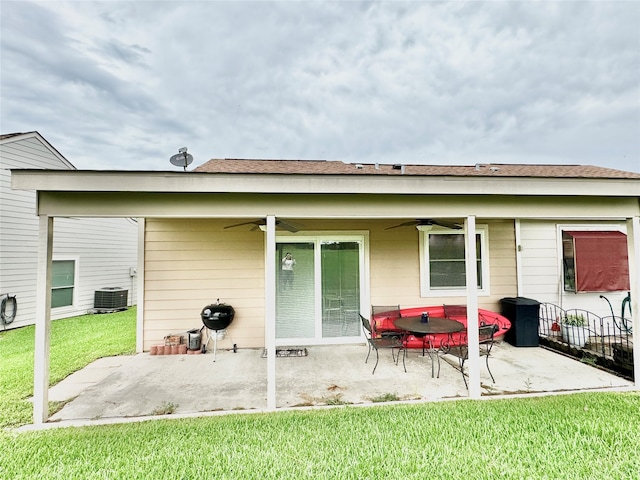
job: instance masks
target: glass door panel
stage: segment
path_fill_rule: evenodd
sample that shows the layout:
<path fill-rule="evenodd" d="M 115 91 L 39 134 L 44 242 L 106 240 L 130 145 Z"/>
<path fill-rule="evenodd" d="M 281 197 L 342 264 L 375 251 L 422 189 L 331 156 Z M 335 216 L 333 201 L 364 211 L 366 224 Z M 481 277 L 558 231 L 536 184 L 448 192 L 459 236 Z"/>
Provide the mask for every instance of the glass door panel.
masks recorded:
<path fill-rule="evenodd" d="M 358 242 L 322 241 L 320 245 L 321 270 L 322 326 L 322 337 L 339 337 L 358 336 L 360 331 L 359 309 L 360 303 L 360 246 Z"/>
<path fill-rule="evenodd" d="M 315 338 L 315 275 L 314 242 L 296 243 L 291 243 L 277 243 L 276 260 L 279 264 L 276 270 L 277 291 L 276 298 L 276 338 Z"/>

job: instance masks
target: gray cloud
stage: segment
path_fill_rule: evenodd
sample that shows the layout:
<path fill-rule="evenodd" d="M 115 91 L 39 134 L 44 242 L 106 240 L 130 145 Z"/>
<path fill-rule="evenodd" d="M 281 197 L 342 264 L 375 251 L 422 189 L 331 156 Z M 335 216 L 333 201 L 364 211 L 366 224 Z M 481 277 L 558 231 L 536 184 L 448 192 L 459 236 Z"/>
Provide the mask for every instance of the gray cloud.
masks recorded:
<path fill-rule="evenodd" d="M 478 162 L 569 163 L 591 164 L 640 171 L 640 33 L 640 4 L 633 2 L 442 2 L 281 2 L 107 2 L 47 3 L 3 2 L 1 110 L 3 133 L 37 129 L 79 168 L 171 169 L 167 158 L 186 144 L 199 164 L 213 157 L 340 159 L 346 161 L 466 164 Z"/>

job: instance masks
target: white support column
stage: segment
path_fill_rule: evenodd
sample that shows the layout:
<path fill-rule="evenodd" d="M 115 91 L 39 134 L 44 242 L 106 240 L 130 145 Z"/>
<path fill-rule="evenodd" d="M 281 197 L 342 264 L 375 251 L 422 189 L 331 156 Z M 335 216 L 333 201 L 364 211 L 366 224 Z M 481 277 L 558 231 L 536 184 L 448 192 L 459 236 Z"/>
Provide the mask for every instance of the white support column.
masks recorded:
<path fill-rule="evenodd" d="M 136 326 L 136 353 L 142 353 L 144 348 L 144 300 L 145 296 L 144 281 L 145 274 L 144 269 L 145 261 L 144 257 L 145 249 L 145 218 L 137 218 L 138 226 L 138 260 L 136 276 L 137 311 Z"/>
<path fill-rule="evenodd" d="M 33 415 L 34 424 L 41 424 L 47 421 L 48 415 L 48 399 L 50 364 L 50 332 L 51 320 L 50 316 L 51 306 L 51 273 L 53 238 L 53 218 L 45 215 L 39 215 L 38 255 L 37 268 L 36 301 L 35 333 L 34 368 L 34 382 Z"/>
<path fill-rule="evenodd" d="M 276 410 L 276 335 L 275 328 L 276 324 L 275 320 L 276 316 L 276 239 L 275 216 L 266 216 L 266 223 L 265 280 L 265 345 L 267 349 L 267 410 Z"/>
<path fill-rule="evenodd" d="M 475 216 L 468 216 L 465 220 L 466 247 L 465 250 L 466 254 L 465 258 L 467 301 L 467 327 L 468 349 L 468 366 L 469 378 L 468 385 L 470 398 L 480 398 L 481 394 L 480 385 L 480 371 L 478 317 L 477 267 L 476 236 L 476 220 Z"/>
<path fill-rule="evenodd" d="M 633 348 L 634 376 L 634 384 L 636 389 L 640 389 L 640 382 L 639 378 L 640 366 L 640 348 L 634 347 L 639 344 L 640 334 L 640 233 L 640 217 L 636 216 L 627 220 L 627 239 L 629 266 L 629 274 L 631 298 L 631 310 L 633 313 L 633 330 L 632 334 Z"/>

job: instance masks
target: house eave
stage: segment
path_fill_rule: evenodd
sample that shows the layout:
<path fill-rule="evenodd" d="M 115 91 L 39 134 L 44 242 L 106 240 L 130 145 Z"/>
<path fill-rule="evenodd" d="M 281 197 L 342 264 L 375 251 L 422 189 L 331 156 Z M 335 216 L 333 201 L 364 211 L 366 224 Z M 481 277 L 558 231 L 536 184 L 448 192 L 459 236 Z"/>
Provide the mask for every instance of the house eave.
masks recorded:
<path fill-rule="evenodd" d="M 586 178 L 429 176 L 407 175 L 382 176 L 377 175 L 240 174 L 218 173 L 142 171 L 93 171 L 81 170 L 69 171 L 12 169 L 12 189 L 69 192 L 73 191 L 96 192 L 228 193 L 333 194 L 368 194 L 451 195 L 470 194 L 475 195 L 540 196 L 601 196 L 638 197 L 640 193 L 640 179 Z"/>

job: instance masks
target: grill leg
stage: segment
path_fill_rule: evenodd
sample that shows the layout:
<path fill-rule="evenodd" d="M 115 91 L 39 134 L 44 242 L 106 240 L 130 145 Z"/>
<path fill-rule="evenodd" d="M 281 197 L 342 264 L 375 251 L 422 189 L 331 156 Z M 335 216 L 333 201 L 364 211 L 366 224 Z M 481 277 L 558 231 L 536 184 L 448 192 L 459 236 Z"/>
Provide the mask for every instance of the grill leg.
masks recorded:
<path fill-rule="evenodd" d="M 217 344 L 217 331 L 214 331 L 214 345 L 213 358 L 213 362 L 217 361 L 216 360 Z"/>

